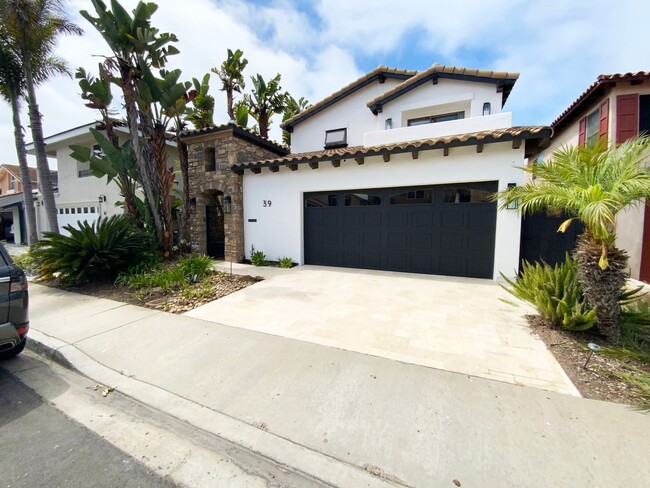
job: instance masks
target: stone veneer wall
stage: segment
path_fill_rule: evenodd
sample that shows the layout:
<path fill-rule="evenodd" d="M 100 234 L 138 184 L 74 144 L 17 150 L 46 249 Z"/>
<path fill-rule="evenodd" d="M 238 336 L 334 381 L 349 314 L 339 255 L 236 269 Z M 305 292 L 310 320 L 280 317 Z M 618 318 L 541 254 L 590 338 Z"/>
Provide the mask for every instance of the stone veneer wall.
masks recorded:
<path fill-rule="evenodd" d="M 240 262 L 245 258 L 243 210 L 243 176 L 232 172 L 231 165 L 277 157 L 276 153 L 234 136 L 232 129 L 188 139 L 184 142 L 188 145 L 190 197 L 197 202 L 191 207 L 190 226 L 191 242 L 197 253 L 207 253 L 206 222 L 206 202 L 210 201 L 210 191 L 222 191 L 224 196 L 231 196 L 231 214 L 224 214 L 225 254 L 225 261 Z M 216 162 L 214 171 L 206 171 L 206 148 L 215 147 Z"/>

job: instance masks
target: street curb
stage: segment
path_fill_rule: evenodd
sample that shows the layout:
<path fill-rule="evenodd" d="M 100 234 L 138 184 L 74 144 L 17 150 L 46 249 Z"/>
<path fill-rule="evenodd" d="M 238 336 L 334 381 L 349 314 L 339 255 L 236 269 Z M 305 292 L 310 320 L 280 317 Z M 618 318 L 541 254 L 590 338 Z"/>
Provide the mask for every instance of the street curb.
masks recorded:
<path fill-rule="evenodd" d="M 64 367 L 75 371 L 103 385 L 116 387 L 119 392 L 159 411 L 206 432 L 277 465 L 282 468 L 331 486 L 338 487 L 349 486 L 375 488 L 393 488 L 406 486 L 374 475 L 367 470 L 295 443 L 290 440 L 265 431 L 237 419 L 176 395 L 156 386 L 122 374 L 98 362 L 73 345 L 50 336 L 34 329 L 30 329 L 27 344 L 28 349 Z"/>

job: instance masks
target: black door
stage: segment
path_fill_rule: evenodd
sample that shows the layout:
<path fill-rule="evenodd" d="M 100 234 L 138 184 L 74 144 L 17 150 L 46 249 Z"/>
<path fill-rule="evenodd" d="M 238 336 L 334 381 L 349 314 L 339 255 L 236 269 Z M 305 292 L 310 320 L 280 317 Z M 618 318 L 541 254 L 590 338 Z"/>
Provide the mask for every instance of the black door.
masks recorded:
<path fill-rule="evenodd" d="M 552 266 L 565 260 L 566 253 L 573 254 L 578 236 L 583 232 L 583 225 L 575 220 L 564 233 L 558 232 L 558 228 L 569 217 L 565 215 L 553 215 L 542 211 L 522 218 L 522 224 L 520 250 L 520 260 L 531 262 L 545 262 Z"/>
<path fill-rule="evenodd" d="M 312 264 L 434 274 L 491 278 L 493 273 L 495 228 L 496 224 L 496 203 L 489 201 L 489 196 L 497 190 L 497 182 L 487 182 L 401 188 L 393 188 L 306 193 L 304 199 L 305 263 Z"/>
<path fill-rule="evenodd" d="M 209 256 L 218 259 L 223 259 L 225 254 L 225 238 L 223 214 L 219 205 L 206 205 L 206 228 L 207 252 Z"/>

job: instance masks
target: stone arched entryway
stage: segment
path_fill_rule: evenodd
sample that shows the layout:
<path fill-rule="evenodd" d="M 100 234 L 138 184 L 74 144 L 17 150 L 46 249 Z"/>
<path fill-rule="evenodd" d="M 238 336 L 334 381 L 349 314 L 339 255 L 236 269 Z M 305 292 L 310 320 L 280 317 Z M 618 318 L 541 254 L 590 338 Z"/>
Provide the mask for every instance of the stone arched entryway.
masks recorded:
<path fill-rule="evenodd" d="M 225 216 L 224 207 L 224 195 L 222 191 L 216 190 L 208 190 L 203 193 L 205 204 L 205 211 L 206 253 L 211 257 L 218 259 L 224 259 L 225 255 L 225 239 L 224 220 Z"/>

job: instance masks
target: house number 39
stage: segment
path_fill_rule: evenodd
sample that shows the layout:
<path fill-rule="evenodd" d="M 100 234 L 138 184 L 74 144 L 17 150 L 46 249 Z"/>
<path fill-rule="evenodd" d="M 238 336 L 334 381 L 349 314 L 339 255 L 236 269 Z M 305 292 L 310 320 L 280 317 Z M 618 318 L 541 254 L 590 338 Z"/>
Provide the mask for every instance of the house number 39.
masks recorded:
<path fill-rule="evenodd" d="M 271 207 L 272 203 L 272 201 L 270 200 L 263 200 L 263 207 Z"/>

